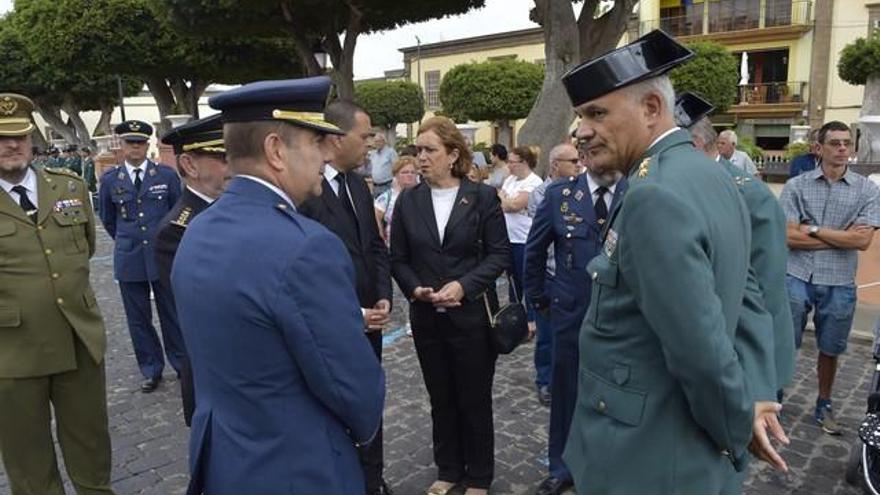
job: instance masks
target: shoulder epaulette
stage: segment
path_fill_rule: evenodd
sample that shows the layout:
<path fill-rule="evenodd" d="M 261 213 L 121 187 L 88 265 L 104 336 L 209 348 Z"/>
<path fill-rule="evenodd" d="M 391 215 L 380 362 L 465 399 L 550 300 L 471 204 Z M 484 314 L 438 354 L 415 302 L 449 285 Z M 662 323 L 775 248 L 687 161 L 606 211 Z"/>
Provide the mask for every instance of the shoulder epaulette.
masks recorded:
<path fill-rule="evenodd" d="M 191 218 L 192 214 L 192 208 L 189 206 L 185 206 L 181 211 L 178 217 L 174 220 L 169 223 L 185 228 L 186 228 Z"/>
<path fill-rule="evenodd" d="M 66 175 L 64 176 L 74 177 L 81 180 L 82 178 L 75 172 L 66 168 L 52 167 L 45 167 L 42 169 L 49 173 L 60 175 Z"/>

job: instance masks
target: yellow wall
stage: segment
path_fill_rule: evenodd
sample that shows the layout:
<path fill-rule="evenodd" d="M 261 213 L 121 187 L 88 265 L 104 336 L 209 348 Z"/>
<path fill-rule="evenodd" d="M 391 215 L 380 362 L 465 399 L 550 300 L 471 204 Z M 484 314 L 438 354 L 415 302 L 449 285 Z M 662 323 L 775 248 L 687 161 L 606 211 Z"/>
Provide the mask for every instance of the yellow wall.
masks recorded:
<path fill-rule="evenodd" d="M 864 87 L 850 85 L 839 78 L 837 72 L 837 66 L 840 56 L 840 51 L 848 44 L 858 38 L 868 36 L 868 13 L 866 5 L 873 0 L 835 0 L 832 25 L 831 52 L 829 67 L 829 78 L 828 99 L 826 103 L 825 121 L 840 120 L 849 124 L 857 121 L 859 112 L 862 102 Z"/>
<path fill-rule="evenodd" d="M 456 66 L 473 62 L 482 62 L 494 57 L 499 57 L 515 55 L 517 60 L 533 62 L 545 59 L 543 43 L 535 43 L 516 47 L 497 48 L 478 52 L 433 56 L 423 54 L 421 62 L 422 80 L 423 88 L 426 80 L 425 72 L 440 70 L 441 81 L 444 74 Z M 483 142 L 491 144 L 493 138 L 490 122 L 473 122 L 478 128 L 475 134 L 475 143 Z M 418 84 L 418 58 L 414 56 L 411 61 L 410 80 Z M 514 128 L 514 137 L 518 131 L 525 119 L 516 121 Z M 424 116 L 423 120 L 435 115 L 432 111 L 438 109 L 430 109 Z"/>

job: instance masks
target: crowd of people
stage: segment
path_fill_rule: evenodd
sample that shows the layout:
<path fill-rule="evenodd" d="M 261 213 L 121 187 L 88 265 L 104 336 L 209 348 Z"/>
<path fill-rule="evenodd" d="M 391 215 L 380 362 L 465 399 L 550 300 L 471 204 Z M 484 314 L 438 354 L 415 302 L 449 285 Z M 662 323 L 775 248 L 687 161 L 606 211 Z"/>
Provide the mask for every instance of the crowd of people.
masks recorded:
<path fill-rule="evenodd" d="M 145 394 L 161 387 L 166 359 L 179 378 L 185 423 L 191 427 L 189 494 L 279 493 L 392 494 L 384 477 L 382 332 L 389 325 L 395 284 L 406 300 L 413 341 L 429 401 L 436 478 L 426 494 L 488 494 L 495 476 L 492 390 L 498 352 L 492 316 L 502 305 L 495 282 L 506 273 L 509 301 L 524 301 L 534 343 L 535 385 L 539 402 L 549 408 L 548 473 L 534 493 L 554 495 L 571 488 L 590 493 L 726 494 L 740 493 L 750 457 L 787 469 L 775 445 L 789 442 L 778 420 L 809 313 L 813 314 L 818 351 L 815 421 L 830 435 L 841 434 L 831 401 L 838 356 L 845 351 L 854 312 L 857 251 L 867 249 L 880 222 L 880 188 L 848 168 L 853 133 L 841 122 L 828 122 L 813 135 L 812 168 L 805 162 L 776 199 L 728 130 L 718 134 L 708 118 L 712 107 L 693 94 L 677 95 L 666 73 L 693 54 L 660 31 L 569 70 L 562 81 L 578 119 L 575 130 L 547 152 L 547 177 L 537 175 L 542 149 L 492 145 L 489 163 L 478 169 L 470 145 L 451 119 L 435 116 L 420 123 L 413 146 L 398 153 L 373 128 L 368 111 L 348 100 L 326 101 L 332 87 L 328 77 L 250 83 L 215 96 L 208 103 L 220 113 L 173 129 L 160 138 L 176 152 L 176 168 L 147 159 L 151 125 L 129 120 L 116 126 L 124 162 L 101 175 L 97 190 L 98 219 L 114 242 L 114 269 Z M 88 278 L 97 222 L 83 169 L 32 165 L 33 104 L 26 96 L 0 93 L 0 273 L 0 451 L 13 495 L 64 494 L 53 445 L 52 418 L 70 479 L 79 494 L 110 493 L 111 449 L 107 415 L 103 320 Z M 153 326 L 151 294 L 158 312 L 160 331 Z"/>

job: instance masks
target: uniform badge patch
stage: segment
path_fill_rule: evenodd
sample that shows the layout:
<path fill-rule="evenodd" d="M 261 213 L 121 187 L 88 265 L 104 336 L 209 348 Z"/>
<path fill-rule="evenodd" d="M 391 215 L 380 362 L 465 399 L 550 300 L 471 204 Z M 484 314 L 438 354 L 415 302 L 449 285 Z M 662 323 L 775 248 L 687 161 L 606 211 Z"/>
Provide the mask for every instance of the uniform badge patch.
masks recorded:
<path fill-rule="evenodd" d="M 157 173 L 155 168 L 151 168 L 149 171 L 149 175 L 151 176 L 155 176 L 156 174 Z"/>
<path fill-rule="evenodd" d="M 580 190 L 579 190 L 575 193 L 574 197 L 576 201 L 580 201 L 582 200 L 584 196 L 584 192 Z"/>
<path fill-rule="evenodd" d="M 571 192 L 570 188 L 564 188 L 562 192 L 562 194 L 564 197 L 568 197 L 571 193 Z"/>
<path fill-rule="evenodd" d="M 117 176 L 117 179 L 122 180 L 125 178 L 125 173 L 122 171 L 120 171 Z"/>
<path fill-rule="evenodd" d="M 617 245 L 618 239 L 618 234 L 613 229 L 609 229 L 603 246 L 603 251 L 607 257 L 611 257 L 615 250 Z"/>
<path fill-rule="evenodd" d="M 68 183 L 68 191 L 71 193 L 75 193 L 77 190 L 76 182 L 70 181 Z"/>
<path fill-rule="evenodd" d="M 69 208 L 73 208 L 82 207 L 84 203 L 79 199 L 75 198 L 71 199 L 60 200 L 56 201 L 53 207 L 53 211 L 60 212 L 64 210 Z"/>
<path fill-rule="evenodd" d="M 651 159 L 651 157 L 646 157 L 640 164 L 638 168 L 637 173 L 638 178 L 642 179 L 647 177 L 649 170 Z"/>
<path fill-rule="evenodd" d="M 192 208 L 188 206 L 182 209 L 177 219 L 169 223 L 185 228 L 187 225 L 192 213 Z"/>
<path fill-rule="evenodd" d="M 563 201 L 560 207 L 560 211 L 562 214 L 566 214 L 569 210 L 569 204 L 567 201 Z"/>

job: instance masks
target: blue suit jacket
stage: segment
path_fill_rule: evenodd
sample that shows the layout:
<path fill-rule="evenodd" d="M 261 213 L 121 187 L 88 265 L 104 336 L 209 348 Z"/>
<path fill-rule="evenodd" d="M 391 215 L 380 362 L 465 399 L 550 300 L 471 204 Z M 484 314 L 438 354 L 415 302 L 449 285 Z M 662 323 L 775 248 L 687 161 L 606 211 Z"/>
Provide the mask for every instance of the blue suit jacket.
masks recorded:
<path fill-rule="evenodd" d="M 289 493 L 355 494 L 364 492 L 363 477 L 354 442 L 368 442 L 378 429 L 384 402 L 384 375 L 363 332 L 363 322 L 355 292 L 353 265 L 341 241 L 323 226 L 296 213 L 279 195 L 255 181 L 237 176 L 216 203 L 192 221 L 183 238 L 172 268 L 172 284 L 182 330 L 189 353 L 198 400 L 192 423 L 190 458 L 192 476 L 189 493 L 262 495 Z"/>
<path fill-rule="evenodd" d="M 599 253 L 602 227 L 597 222 L 587 179 L 585 173 L 569 179 L 559 179 L 549 186 L 544 200 L 537 209 L 525 248 L 525 275 L 524 284 L 526 295 L 537 308 L 551 306 L 555 330 L 570 329 L 575 342 L 590 299 L 590 281 L 586 271 L 587 263 Z M 554 247 L 556 271 L 549 301 L 543 300 L 545 296 L 547 251 L 551 243 Z M 626 191 L 627 181 L 624 177 L 616 186 L 613 203 L 607 207 L 610 211 Z"/>
<path fill-rule="evenodd" d="M 124 165 L 117 166 L 102 175 L 99 192 L 100 212 L 101 221 L 109 234 L 115 241 L 114 254 L 114 277 L 121 282 L 134 282 L 153 281 L 158 279 L 158 271 L 156 266 L 153 243 L 157 229 L 162 219 L 178 200 L 181 194 L 181 183 L 176 171 L 171 168 L 148 161 L 142 180 L 140 191 L 136 191 Z"/>

